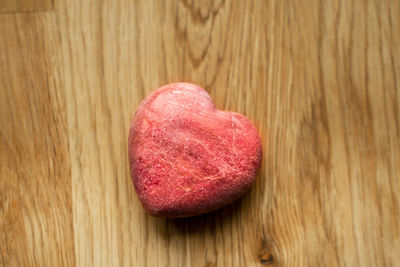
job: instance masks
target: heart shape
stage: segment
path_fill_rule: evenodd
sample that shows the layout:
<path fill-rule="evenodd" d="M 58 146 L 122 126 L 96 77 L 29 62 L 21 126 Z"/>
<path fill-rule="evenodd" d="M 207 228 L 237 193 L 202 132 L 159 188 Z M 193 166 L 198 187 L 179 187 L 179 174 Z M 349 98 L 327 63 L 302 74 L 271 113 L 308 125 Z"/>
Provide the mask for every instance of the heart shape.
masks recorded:
<path fill-rule="evenodd" d="M 207 92 L 199 86 L 188 83 L 174 83 L 163 86 L 148 96 L 140 105 L 133 119 L 129 136 L 129 161 L 133 182 L 138 195 L 144 207 L 151 215 L 165 217 L 183 217 L 192 216 L 212 211 L 232 202 L 249 189 L 259 169 L 262 157 L 262 149 L 261 140 L 254 125 L 242 114 L 218 110 Z"/>

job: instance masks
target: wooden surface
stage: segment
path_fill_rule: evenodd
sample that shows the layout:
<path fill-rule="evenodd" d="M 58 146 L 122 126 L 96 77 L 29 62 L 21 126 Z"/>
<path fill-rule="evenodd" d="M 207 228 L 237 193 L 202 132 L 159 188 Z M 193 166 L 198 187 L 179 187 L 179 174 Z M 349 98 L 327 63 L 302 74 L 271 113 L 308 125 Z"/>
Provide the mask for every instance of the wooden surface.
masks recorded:
<path fill-rule="evenodd" d="M 1 0 L 0 3 L 0 11 L 1 13 L 24 12 L 34 12 L 49 11 L 54 9 L 54 0 Z"/>
<path fill-rule="evenodd" d="M 263 266 L 398 266 L 400 259 L 400 1 L 369 1 L 173 1 L 21 0 L 15 1 L 1 0 L 0 9 L 0 266 Z M 244 113 L 253 120 L 263 137 L 264 157 L 261 170 L 251 191 L 234 204 L 215 212 L 194 218 L 171 220 L 155 218 L 146 215 L 134 191 L 129 174 L 127 155 L 128 132 L 132 115 L 144 97 L 157 87 L 173 81 L 189 81 L 203 86 L 214 99 L 218 108 Z"/>

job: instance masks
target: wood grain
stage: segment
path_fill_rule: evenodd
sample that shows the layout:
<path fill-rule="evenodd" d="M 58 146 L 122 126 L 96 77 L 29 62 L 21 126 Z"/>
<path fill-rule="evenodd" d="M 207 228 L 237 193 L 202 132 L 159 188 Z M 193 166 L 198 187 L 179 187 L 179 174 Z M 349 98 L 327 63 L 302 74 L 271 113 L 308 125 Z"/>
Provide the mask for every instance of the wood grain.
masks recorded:
<path fill-rule="evenodd" d="M 400 1 L 186 1 L 100 1 L 58 0 L 55 11 L 33 13 L 0 14 L 0 245 L 0 263 L 5 266 L 356 266 L 396 266 L 400 260 L 400 46 Z M 216 212 L 192 218 L 172 220 L 154 218 L 146 215 L 134 191 L 129 174 L 127 155 L 127 140 L 131 117 L 144 97 L 157 87 L 173 81 L 187 81 L 199 84 L 211 94 L 218 108 L 244 113 L 255 122 L 263 138 L 264 154 L 262 168 L 252 189 L 237 202 Z"/>
<path fill-rule="evenodd" d="M 54 0 L 1 0 L 0 3 L 0 13 L 24 12 L 33 12 L 50 11 L 54 9 Z"/>
<path fill-rule="evenodd" d="M 1 128 L 0 133 L 0 266 L 53 266 L 72 265 L 75 261 L 73 241 L 71 183 L 66 118 L 65 91 L 60 75 L 60 60 L 58 51 L 61 43 L 55 25 L 56 19 L 55 14 L 0 15 L 0 107 Z"/>

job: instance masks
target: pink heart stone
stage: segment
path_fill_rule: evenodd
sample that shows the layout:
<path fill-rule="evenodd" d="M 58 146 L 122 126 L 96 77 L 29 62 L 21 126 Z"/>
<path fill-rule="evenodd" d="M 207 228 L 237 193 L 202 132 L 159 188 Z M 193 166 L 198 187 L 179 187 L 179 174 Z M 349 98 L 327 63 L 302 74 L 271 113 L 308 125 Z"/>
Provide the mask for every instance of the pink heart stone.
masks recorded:
<path fill-rule="evenodd" d="M 135 115 L 130 129 L 129 140 L 129 161 L 133 182 L 138 195 L 145 208 L 151 215 L 165 217 L 183 217 L 192 216 L 212 211 L 232 202 L 248 190 L 254 180 L 259 169 L 262 157 L 262 149 L 261 140 L 254 125 L 244 115 L 216 109 L 212 100 L 206 91 L 197 85 L 186 83 L 173 83 L 164 86 L 153 92 L 142 102 Z"/>

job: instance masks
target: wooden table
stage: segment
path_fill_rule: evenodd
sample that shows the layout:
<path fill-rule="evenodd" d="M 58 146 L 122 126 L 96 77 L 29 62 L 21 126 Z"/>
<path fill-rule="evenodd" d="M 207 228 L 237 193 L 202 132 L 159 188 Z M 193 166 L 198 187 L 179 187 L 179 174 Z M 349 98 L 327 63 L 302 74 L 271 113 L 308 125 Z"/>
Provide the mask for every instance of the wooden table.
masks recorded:
<path fill-rule="evenodd" d="M 1 0 L 0 5 L 0 266 L 262 266 L 398 266 L 400 259 L 400 1 L 373 0 L 369 1 L 177 1 L 17 0 Z M 127 154 L 128 132 L 132 115 L 142 100 L 155 88 L 172 81 L 189 81 L 203 86 L 210 94 L 219 108 L 243 113 L 253 120 L 263 137 L 264 157 L 258 179 L 248 194 L 233 204 L 216 212 L 192 218 L 171 220 L 149 217 L 144 211 L 135 193 L 129 173 Z"/>

